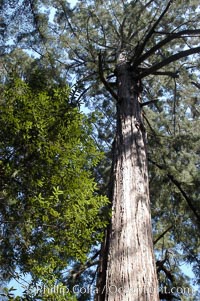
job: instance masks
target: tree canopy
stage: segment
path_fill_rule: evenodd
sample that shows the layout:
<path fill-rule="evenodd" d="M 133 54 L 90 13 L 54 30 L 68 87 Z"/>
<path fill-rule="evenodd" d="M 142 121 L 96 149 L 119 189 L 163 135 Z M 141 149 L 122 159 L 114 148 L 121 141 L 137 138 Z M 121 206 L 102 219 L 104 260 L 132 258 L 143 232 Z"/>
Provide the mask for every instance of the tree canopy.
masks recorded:
<path fill-rule="evenodd" d="M 91 137 L 91 125 L 87 117 L 69 103 L 69 89 L 68 85 L 61 87 L 41 87 L 44 79 L 36 70 L 39 86 L 35 80 L 33 87 L 19 78 L 11 79 L 1 85 L 0 131 L 1 139 L 0 149 L 1 181 L 1 255 L 0 259 L 1 279 L 10 279 L 16 275 L 16 269 L 25 274 L 31 273 L 33 281 L 42 281 L 47 284 L 56 281 L 69 264 L 74 261 L 85 262 L 92 245 L 96 245 L 102 235 L 100 230 L 107 222 L 101 218 L 100 210 L 107 202 L 105 197 L 98 196 L 97 188 L 92 171 L 102 156 L 101 152 L 97 149 Z"/>

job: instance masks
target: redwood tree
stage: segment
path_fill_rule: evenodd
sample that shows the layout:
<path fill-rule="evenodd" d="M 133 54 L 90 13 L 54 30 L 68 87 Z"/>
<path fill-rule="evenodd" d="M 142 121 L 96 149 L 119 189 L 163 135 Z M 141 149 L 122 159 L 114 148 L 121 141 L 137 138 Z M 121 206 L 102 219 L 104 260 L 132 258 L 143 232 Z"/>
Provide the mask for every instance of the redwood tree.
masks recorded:
<path fill-rule="evenodd" d="M 137 1 L 86 1 L 78 1 L 75 8 L 71 9 L 65 1 L 54 1 L 54 22 L 46 20 L 45 26 L 49 25 L 45 38 L 41 37 L 44 33 L 43 20 L 39 14 L 39 6 L 33 6 L 33 1 L 29 1 L 32 13 L 32 20 L 43 43 L 37 43 L 37 39 L 33 39 L 33 34 L 29 46 L 39 54 L 48 53 L 55 56 L 59 65 L 64 65 L 70 73 L 76 73 L 78 91 L 88 106 L 92 104 L 95 109 L 99 107 L 110 115 L 117 117 L 115 141 L 113 145 L 113 164 L 109 189 L 110 200 L 112 205 L 112 214 L 111 223 L 106 233 L 100 259 L 97 300 L 115 301 L 140 300 L 158 300 L 158 289 L 153 250 L 147 166 L 147 150 L 146 127 L 150 132 L 149 144 L 154 140 L 154 146 L 160 143 L 163 128 L 166 128 L 165 137 L 175 139 L 179 130 L 176 122 L 177 98 L 180 104 L 184 99 L 183 91 L 178 91 L 177 86 L 184 86 L 186 82 L 192 81 L 196 83 L 198 66 L 197 60 L 200 49 L 198 42 L 200 31 L 197 1 L 162 1 L 162 3 L 153 0 Z M 185 192 L 182 187 L 182 182 L 174 178 L 174 174 L 179 177 L 178 172 L 174 173 L 168 169 L 167 160 L 163 159 L 162 163 L 151 161 L 159 170 L 165 169 L 167 176 L 187 203 L 187 208 L 194 214 L 192 218 L 194 229 L 198 229 L 198 205 Z M 167 108 L 169 114 L 173 116 L 172 129 L 165 124 L 160 125 L 154 130 L 148 118 L 156 119 L 153 114 L 163 115 L 164 98 L 170 98 L 174 91 L 174 105 L 171 111 Z M 152 110 L 147 117 L 144 109 L 148 104 Z M 19 40 L 23 41 L 23 35 L 19 35 Z M 171 198 L 173 202 L 176 195 Z M 45 1 L 40 1 L 45 5 Z"/>
<path fill-rule="evenodd" d="M 158 291 L 157 280 L 153 250 L 151 222 L 148 180 L 146 148 L 146 135 L 141 112 L 141 84 L 138 72 L 126 59 L 126 55 L 122 53 L 116 68 L 117 84 L 118 92 L 117 97 L 117 121 L 116 138 L 114 152 L 113 186 L 112 199 L 112 214 L 111 227 L 109 239 L 109 248 L 107 269 L 106 290 L 106 300 L 158 300 Z"/>
<path fill-rule="evenodd" d="M 173 80 L 177 78 L 186 57 L 199 52 L 195 35 L 199 35 L 200 31 L 190 18 L 184 23 L 184 18 L 178 18 L 172 13 L 176 5 L 171 1 L 164 1 L 160 7 L 153 1 L 142 3 L 138 1 L 120 1 L 104 4 L 100 1 L 85 1 L 78 4 L 74 15 L 67 10 L 63 3 L 59 8 L 64 14 L 60 14 L 59 22 L 66 25 L 74 38 L 63 37 L 63 45 L 69 45 L 69 53 L 72 60 L 76 57 L 74 64 L 77 71 L 77 76 L 81 83 L 90 81 L 90 95 L 101 104 L 101 100 L 98 96 L 102 90 L 96 83 L 101 81 L 104 86 L 103 94 L 107 97 L 106 90 L 115 101 L 116 109 L 116 134 L 113 149 L 113 167 L 111 176 L 110 199 L 112 206 L 112 213 L 111 224 L 107 231 L 101 254 L 97 286 L 98 292 L 95 300 L 158 300 L 158 288 L 153 251 L 147 167 L 146 138 L 142 109 L 147 105 L 155 103 L 154 99 L 148 98 L 147 93 L 142 93 L 143 87 L 148 89 L 148 76 L 157 76 L 162 85 L 160 77 L 165 76 Z M 178 9 L 181 15 L 189 14 L 197 21 L 195 7 L 179 4 Z M 186 43 L 190 47 L 185 47 Z M 195 61 L 190 61 L 191 65 Z"/>

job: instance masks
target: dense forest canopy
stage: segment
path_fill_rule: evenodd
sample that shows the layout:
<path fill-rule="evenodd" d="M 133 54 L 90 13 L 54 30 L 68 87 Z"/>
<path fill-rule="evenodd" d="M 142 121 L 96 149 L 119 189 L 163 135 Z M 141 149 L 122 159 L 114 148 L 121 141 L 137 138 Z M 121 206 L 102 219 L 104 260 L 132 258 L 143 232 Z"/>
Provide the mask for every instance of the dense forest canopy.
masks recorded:
<path fill-rule="evenodd" d="M 199 75 L 200 63 L 199 54 L 200 18 L 198 1 L 138 1 L 99 1 L 78 1 L 74 7 L 64 0 L 33 0 L 5 1 L 0 2 L 1 8 L 0 23 L 1 45 L 0 53 L 1 83 L 0 89 L 1 113 L 0 119 L 1 127 L 1 175 L 1 259 L 2 281 L 13 276 L 8 272 L 18 267 L 34 276 L 39 281 L 50 281 L 42 275 L 55 275 L 54 279 L 63 284 L 82 283 L 96 279 L 95 269 L 85 269 L 98 263 L 99 245 L 103 235 L 103 229 L 110 216 L 106 198 L 100 196 L 109 193 L 110 185 L 109 181 L 115 136 L 118 96 L 116 67 L 120 59 L 128 62 L 137 78 L 145 129 L 147 133 L 147 145 L 150 193 L 154 248 L 160 289 L 167 287 L 188 287 L 192 284 L 200 285 L 199 233 L 200 229 L 199 186 L 199 108 L 200 82 Z M 184 264 L 189 264 L 195 275 L 191 282 L 180 267 Z M 68 266 L 74 264 L 73 271 L 78 277 L 62 276 L 60 272 Z M 174 298 L 181 296 L 182 300 L 198 300 L 197 293 L 187 295 L 175 294 Z M 83 104 L 89 112 L 87 117 L 78 111 Z M 89 300 L 90 296 L 80 295 L 78 300 Z M 52 219 L 53 227 L 45 227 Z M 47 273 L 48 266 L 56 268 Z M 71 201 L 72 206 L 68 207 L 68 197 Z M 49 265 L 47 258 L 53 259 Z M 65 222 L 64 228 L 60 227 Z M 95 184 L 99 190 L 95 190 Z"/>

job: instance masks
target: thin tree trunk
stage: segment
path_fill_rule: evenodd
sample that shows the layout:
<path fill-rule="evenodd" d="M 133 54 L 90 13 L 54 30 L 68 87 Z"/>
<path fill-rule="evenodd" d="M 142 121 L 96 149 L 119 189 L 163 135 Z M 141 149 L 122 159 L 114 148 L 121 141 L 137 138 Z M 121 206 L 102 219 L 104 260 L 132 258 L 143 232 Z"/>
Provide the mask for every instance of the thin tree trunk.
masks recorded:
<path fill-rule="evenodd" d="M 94 301 L 105 301 L 106 287 L 106 281 L 107 265 L 108 261 L 109 241 L 111 225 L 111 220 L 110 222 L 105 230 L 104 235 L 104 239 L 101 245 L 99 260 L 98 268 L 97 272 L 96 291 Z M 112 163 L 110 179 L 108 187 L 107 195 L 110 201 L 112 202 L 113 194 L 113 178 L 115 159 L 115 141 L 114 139 L 112 146 Z M 111 209 L 111 204 L 110 204 L 108 209 Z"/>
<path fill-rule="evenodd" d="M 128 62 L 122 62 L 117 68 L 118 90 L 117 119 L 117 132 L 114 153 L 113 189 L 112 198 L 112 216 L 108 252 L 105 296 L 101 296 L 107 301 L 159 301 L 157 279 L 153 250 L 152 233 L 149 194 L 147 164 L 145 141 L 145 130 L 142 121 L 140 99 L 140 83 Z"/>
<path fill-rule="evenodd" d="M 94 300 L 97 301 L 105 301 L 106 289 L 106 280 L 107 264 L 109 245 L 110 223 L 106 228 L 105 233 L 104 240 L 101 245 L 100 256 L 98 257 L 100 257 L 97 274 L 96 291 Z"/>

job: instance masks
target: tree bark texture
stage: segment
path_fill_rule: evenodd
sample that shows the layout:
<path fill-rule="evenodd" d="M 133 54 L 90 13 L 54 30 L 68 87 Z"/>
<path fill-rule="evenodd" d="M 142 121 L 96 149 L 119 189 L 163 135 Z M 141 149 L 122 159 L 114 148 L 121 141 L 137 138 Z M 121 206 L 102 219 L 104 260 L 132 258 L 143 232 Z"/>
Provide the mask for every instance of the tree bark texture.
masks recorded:
<path fill-rule="evenodd" d="M 116 70 L 118 89 L 117 120 L 117 132 L 114 153 L 113 187 L 112 196 L 112 215 L 109 244 L 106 279 L 105 297 L 105 301 L 155 301 L 159 300 L 157 278 L 153 249 L 151 220 L 146 151 L 146 142 L 145 131 L 142 119 L 140 98 L 141 92 L 141 84 L 137 77 L 137 73 L 132 70 L 132 68 L 128 62 L 123 62 L 118 65 Z"/>

